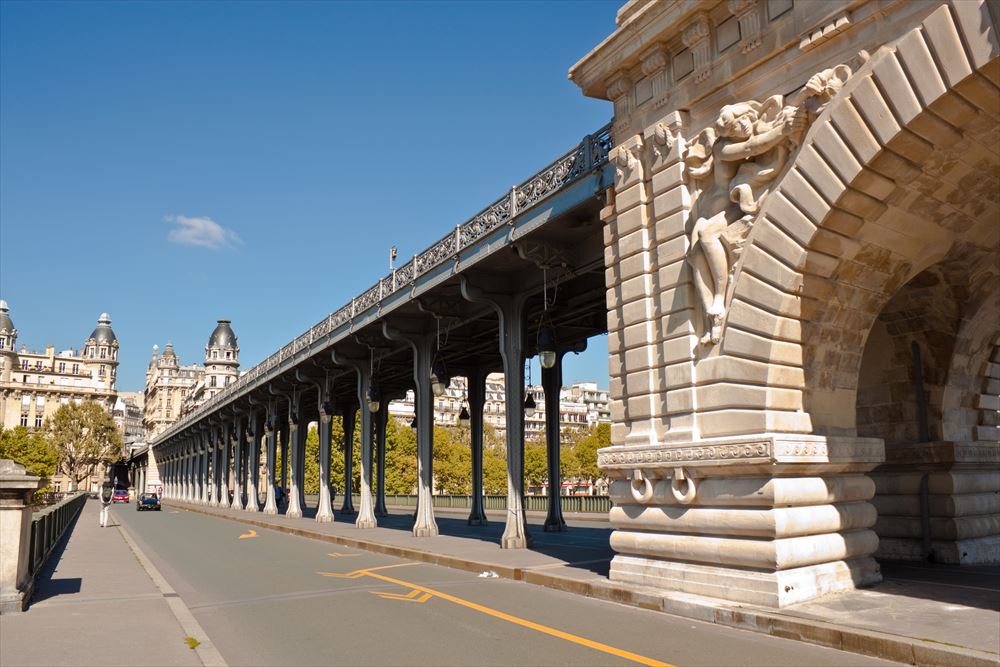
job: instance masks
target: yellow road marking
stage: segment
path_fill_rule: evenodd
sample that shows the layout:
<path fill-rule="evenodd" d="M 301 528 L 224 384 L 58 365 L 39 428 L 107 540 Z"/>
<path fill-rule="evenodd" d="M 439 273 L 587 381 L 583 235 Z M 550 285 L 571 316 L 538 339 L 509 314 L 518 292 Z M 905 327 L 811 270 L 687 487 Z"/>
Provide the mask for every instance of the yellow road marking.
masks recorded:
<path fill-rule="evenodd" d="M 350 557 L 360 555 L 357 553 L 349 553 L 333 552 L 329 552 L 328 555 L 335 558 Z"/>
<path fill-rule="evenodd" d="M 406 562 L 403 563 L 356 570 L 348 573 L 317 572 L 319 575 L 328 577 L 352 579 L 357 579 L 367 575 L 371 572 L 377 570 L 388 569 L 413 565 L 418 564 L 414 562 Z"/>
<path fill-rule="evenodd" d="M 367 576 L 391 583 L 410 588 L 411 592 L 407 594 L 375 593 L 381 597 L 392 599 L 411 599 L 421 592 L 427 595 L 426 600 L 422 597 L 411 601 L 423 602 L 432 597 L 437 597 L 482 613 L 567 641 L 651 667 L 675 667 L 668 663 L 620 649 L 530 621 L 420 585 L 379 574 L 374 571 L 396 567 L 415 564 L 416 563 L 406 563 L 399 565 L 391 565 L 359 570 L 350 573 L 339 575 L 332 573 L 319 573 L 325 576 L 336 576 L 353 579 Z"/>
<path fill-rule="evenodd" d="M 249 532 L 241 534 L 238 539 L 244 539 L 253 538 L 257 537 L 257 532 L 251 529 Z"/>
<path fill-rule="evenodd" d="M 391 599 L 410 602 L 423 603 L 432 598 L 431 593 L 424 593 L 418 596 L 422 591 L 415 589 L 406 594 L 398 594 L 386 592 L 374 591 L 369 591 L 370 593 L 386 599 Z"/>

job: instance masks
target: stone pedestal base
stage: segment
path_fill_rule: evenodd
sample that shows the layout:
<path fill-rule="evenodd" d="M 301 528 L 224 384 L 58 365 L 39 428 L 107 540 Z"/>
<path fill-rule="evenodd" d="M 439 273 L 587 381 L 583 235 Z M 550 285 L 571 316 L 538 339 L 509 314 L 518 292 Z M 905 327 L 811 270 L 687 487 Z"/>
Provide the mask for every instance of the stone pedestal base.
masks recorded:
<path fill-rule="evenodd" d="M 0 459 L 0 614 L 23 611 L 31 595 L 35 579 L 29 574 L 29 562 L 32 512 L 30 506 L 32 495 L 41 485 L 41 478 L 27 474 L 24 467 L 10 460 Z"/>
<path fill-rule="evenodd" d="M 646 586 L 777 608 L 806 601 L 827 594 L 875 584 L 883 580 L 877 563 L 871 556 L 779 571 L 759 571 L 662 560 L 618 554 L 611 563 L 610 579 Z"/>
<path fill-rule="evenodd" d="M 875 557 L 891 560 L 926 561 L 955 564 L 1000 564 L 1000 446 L 992 442 L 930 442 L 887 447 L 887 462 L 871 474 L 877 487 L 873 503 L 880 513 L 875 528 L 881 541 Z"/>
<path fill-rule="evenodd" d="M 875 533 L 876 511 L 870 502 L 876 486 L 865 474 L 884 459 L 881 440 L 767 434 L 733 439 L 652 446 L 616 446 L 599 451 L 599 466 L 613 478 L 608 492 L 615 505 L 610 514 L 612 547 L 616 552 L 609 578 L 631 583 L 774 607 L 798 603 L 834 592 L 876 583 L 882 579 L 878 566 L 871 556 L 879 544 Z"/>

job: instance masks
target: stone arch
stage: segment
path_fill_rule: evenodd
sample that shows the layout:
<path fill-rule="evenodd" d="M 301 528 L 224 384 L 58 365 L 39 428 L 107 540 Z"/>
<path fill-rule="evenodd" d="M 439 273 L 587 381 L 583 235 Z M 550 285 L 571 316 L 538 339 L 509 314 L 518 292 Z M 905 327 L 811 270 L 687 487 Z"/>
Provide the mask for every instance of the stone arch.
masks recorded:
<path fill-rule="evenodd" d="M 1000 145 L 1000 45 L 988 6 L 978 2 L 956 2 L 940 7 L 899 40 L 880 49 L 849 80 L 808 131 L 794 162 L 769 196 L 754 225 L 737 269 L 722 348 L 723 355 L 767 366 L 756 382 L 801 393 L 801 409 L 778 409 L 764 402 L 759 430 L 856 436 L 855 407 L 862 353 L 872 325 L 894 294 L 922 272 L 938 264 L 972 267 L 996 267 L 1000 240 L 999 161 L 995 147 Z M 702 436 L 731 434 L 725 410 L 700 421 Z"/>

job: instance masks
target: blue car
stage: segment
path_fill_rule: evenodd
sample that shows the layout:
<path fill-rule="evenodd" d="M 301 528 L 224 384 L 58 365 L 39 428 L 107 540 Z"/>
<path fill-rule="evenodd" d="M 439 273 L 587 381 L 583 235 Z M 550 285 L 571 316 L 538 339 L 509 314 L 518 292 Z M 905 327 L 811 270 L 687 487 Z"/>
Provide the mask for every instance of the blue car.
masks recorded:
<path fill-rule="evenodd" d="M 156 493 L 152 493 L 150 494 L 142 494 L 137 501 L 137 511 L 150 510 L 161 511 L 161 506 L 160 501 Z"/>

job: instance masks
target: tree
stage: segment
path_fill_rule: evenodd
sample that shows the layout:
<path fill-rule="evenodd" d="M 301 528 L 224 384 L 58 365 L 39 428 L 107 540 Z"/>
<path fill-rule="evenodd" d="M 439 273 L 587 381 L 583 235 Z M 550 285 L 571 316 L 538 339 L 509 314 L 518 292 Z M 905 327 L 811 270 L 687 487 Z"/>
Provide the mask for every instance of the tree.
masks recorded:
<path fill-rule="evenodd" d="M 386 494 L 391 495 L 404 495 L 414 493 L 417 485 L 417 469 L 416 464 L 417 448 L 416 435 L 414 429 L 399 423 L 396 419 L 389 417 L 386 432 L 386 453 L 385 460 L 386 470 L 385 474 Z"/>
<path fill-rule="evenodd" d="M 94 474 L 98 465 L 111 463 L 120 457 L 122 445 L 121 435 L 110 414 L 99 403 L 88 402 L 63 404 L 50 419 L 46 421 L 45 437 L 57 453 L 58 470 L 70 478 L 73 491 L 81 481 Z"/>
<path fill-rule="evenodd" d="M 471 437 L 470 430 L 467 426 L 451 427 L 434 426 L 433 456 L 435 485 L 438 493 L 448 495 L 468 495 L 472 492 L 471 475 Z"/>
<path fill-rule="evenodd" d="M 525 442 L 524 461 L 524 478 L 526 485 L 537 486 L 543 485 L 548 480 L 548 471 L 547 448 L 544 440 L 533 439 Z"/>
<path fill-rule="evenodd" d="M 584 479 L 595 480 L 604 476 L 597 466 L 597 449 L 610 446 L 611 442 L 610 433 L 611 435 L 610 424 L 600 423 L 576 443 L 573 450 L 579 469 L 579 476 Z"/>
<path fill-rule="evenodd" d="M 4 429 L 0 426 L 0 459 L 9 459 L 24 466 L 28 473 L 46 479 L 50 478 L 56 471 L 58 459 L 56 451 L 40 433 L 29 432 L 25 427 L 19 426 L 12 429 Z"/>
<path fill-rule="evenodd" d="M 484 493 L 488 495 L 507 495 L 507 488 L 506 443 L 500 439 L 495 429 L 489 424 L 484 424 L 483 463 L 483 485 Z"/>
<path fill-rule="evenodd" d="M 303 485 L 304 493 L 309 494 L 318 494 L 320 482 L 319 467 L 319 438 L 318 429 L 314 426 L 309 425 L 305 445 L 305 471 Z"/>

